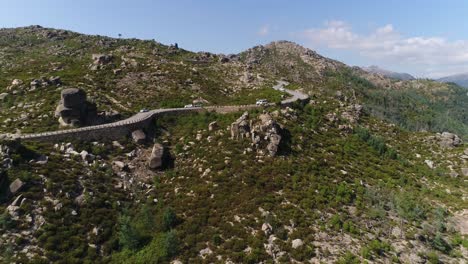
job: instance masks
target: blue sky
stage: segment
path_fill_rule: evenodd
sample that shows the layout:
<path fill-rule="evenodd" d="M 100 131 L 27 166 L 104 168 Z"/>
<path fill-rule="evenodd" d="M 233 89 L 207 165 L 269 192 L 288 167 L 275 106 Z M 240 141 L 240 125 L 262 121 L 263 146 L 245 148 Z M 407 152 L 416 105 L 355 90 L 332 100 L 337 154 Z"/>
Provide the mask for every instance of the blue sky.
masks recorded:
<path fill-rule="evenodd" d="M 97 0 L 0 0 L 0 27 L 13 27 L 37 24 L 48 27 L 68 29 L 84 33 L 116 36 L 120 33 L 125 37 L 132 37 L 156 40 L 167 44 L 176 42 L 183 48 L 195 51 L 208 51 L 218 53 L 236 53 L 255 45 L 267 43 L 274 40 L 290 40 L 315 50 L 321 54 L 344 62 L 350 65 L 366 66 L 374 64 L 391 70 L 408 72 L 421 77 L 437 77 L 454 73 L 468 72 L 468 28 L 466 24 L 466 13 L 468 9 L 468 1 L 460 0 L 415 0 L 409 1 L 395 0 L 391 1 L 349 0 L 308 1 L 250 0 L 223 1 L 205 0 L 154 1 L 144 0 L 123 1 Z"/>

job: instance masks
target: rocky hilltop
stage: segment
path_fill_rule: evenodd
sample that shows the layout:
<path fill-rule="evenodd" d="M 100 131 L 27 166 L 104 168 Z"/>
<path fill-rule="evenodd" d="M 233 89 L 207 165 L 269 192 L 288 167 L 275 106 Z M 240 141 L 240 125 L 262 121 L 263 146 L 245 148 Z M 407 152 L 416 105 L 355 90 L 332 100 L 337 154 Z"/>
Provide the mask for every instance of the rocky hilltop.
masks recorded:
<path fill-rule="evenodd" d="M 69 31 L 33 26 L 0 30 L 0 133 L 14 134 L 60 130 L 62 125 L 82 127 L 130 117 L 141 111 L 197 104 L 208 106 L 254 104 L 259 99 L 267 99 L 271 104 L 240 112 L 186 111 L 177 115 L 161 115 L 145 127 L 135 128 L 117 140 L 88 141 L 73 137 L 61 142 L 37 142 L 30 140 L 0 140 L 0 262 L 11 263 L 388 263 L 462 263 L 467 258 L 468 122 L 466 108 L 468 97 L 463 87 L 426 80 L 397 80 L 346 65 L 291 42 L 279 41 L 231 55 L 188 51 L 176 44 L 165 45 L 152 40 L 122 39 L 85 35 Z M 307 94 L 310 100 L 280 105 L 289 95 L 275 86 L 279 80 L 286 82 L 285 89 Z"/>
<path fill-rule="evenodd" d="M 367 71 L 367 72 L 379 74 L 389 78 L 406 81 L 410 80 L 414 80 L 415 78 L 411 75 L 407 73 L 400 73 L 387 70 L 386 70 L 374 65 L 371 66 L 362 68 L 364 69 L 363 70 Z"/>

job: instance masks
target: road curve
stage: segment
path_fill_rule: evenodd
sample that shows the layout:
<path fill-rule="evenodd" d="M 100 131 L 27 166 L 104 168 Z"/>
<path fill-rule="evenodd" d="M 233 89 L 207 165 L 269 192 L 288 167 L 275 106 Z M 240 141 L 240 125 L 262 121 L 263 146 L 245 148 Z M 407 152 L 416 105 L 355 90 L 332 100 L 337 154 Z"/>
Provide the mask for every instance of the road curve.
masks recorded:
<path fill-rule="evenodd" d="M 211 106 L 203 107 L 181 108 L 176 108 L 158 109 L 147 111 L 149 112 L 138 113 L 124 120 L 118 121 L 110 123 L 92 126 L 70 129 L 28 134 L 0 134 L 0 139 L 17 139 L 32 140 L 46 137 L 51 139 L 55 136 L 62 136 L 66 135 L 75 136 L 81 133 L 96 132 L 105 131 L 106 129 L 110 129 L 130 126 L 134 124 L 143 124 L 149 121 L 159 114 L 170 113 L 197 112 L 208 110 L 208 111 L 213 110 L 219 112 L 226 112 L 245 109 L 258 108 L 263 106 L 253 105 L 234 105 L 230 106 Z M 279 80 L 273 89 L 288 93 L 291 97 L 281 101 L 281 105 L 287 105 L 297 101 L 302 101 L 308 99 L 308 96 L 300 91 L 287 89 L 283 87 L 289 83 Z"/>

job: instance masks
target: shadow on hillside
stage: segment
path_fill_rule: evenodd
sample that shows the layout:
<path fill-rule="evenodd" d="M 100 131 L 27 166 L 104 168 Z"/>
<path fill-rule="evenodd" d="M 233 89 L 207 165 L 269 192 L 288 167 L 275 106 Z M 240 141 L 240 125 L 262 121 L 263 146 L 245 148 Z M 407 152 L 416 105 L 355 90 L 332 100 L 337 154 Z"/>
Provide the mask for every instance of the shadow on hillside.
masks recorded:
<path fill-rule="evenodd" d="M 291 134 L 289 130 L 285 128 L 282 128 L 280 132 L 282 137 L 279 145 L 277 155 L 280 156 L 286 156 L 290 155 L 292 151 L 291 146 Z"/>

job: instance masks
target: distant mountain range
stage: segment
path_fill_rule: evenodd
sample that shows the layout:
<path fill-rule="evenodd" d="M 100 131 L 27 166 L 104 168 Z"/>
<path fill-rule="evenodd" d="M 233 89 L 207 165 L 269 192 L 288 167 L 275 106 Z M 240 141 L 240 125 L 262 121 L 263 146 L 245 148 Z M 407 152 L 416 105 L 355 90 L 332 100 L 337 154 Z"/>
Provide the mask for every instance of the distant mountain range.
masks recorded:
<path fill-rule="evenodd" d="M 450 82 L 455 83 L 460 86 L 467 88 L 468 88 L 468 73 L 464 73 L 462 74 L 458 74 L 445 77 L 438 79 L 435 81 L 447 83 Z"/>
<path fill-rule="evenodd" d="M 364 70 L 371 73 L 374 73 L 382 75 L 386 77 L 395 79 L 400 80 L 414 80 L 415 78 L 411 75 L 407 73 L 400 73 L 387 70 L 381 68 L 377 66 L 373 65 L 374 66 L 365 67 L 361 68 Z"/>

